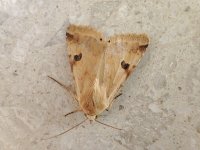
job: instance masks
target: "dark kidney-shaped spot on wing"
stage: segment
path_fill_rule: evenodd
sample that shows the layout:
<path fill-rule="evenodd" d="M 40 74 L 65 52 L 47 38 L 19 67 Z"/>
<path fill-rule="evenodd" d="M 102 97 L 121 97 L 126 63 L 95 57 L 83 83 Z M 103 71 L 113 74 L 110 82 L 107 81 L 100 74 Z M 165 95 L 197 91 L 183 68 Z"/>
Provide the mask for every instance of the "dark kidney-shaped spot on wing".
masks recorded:
<path fill-rule="evenodd" d="M 80 61 L 82 57 L 82 53 L 81 53 L 77 55 L 74 55 L 74 61 Z"/>
<path fill-rule="evenodd" d="M 121 67 L 126 70 L 129 68 L 130 64 L 127 63 L 123 60 L 121 63 Z"/>

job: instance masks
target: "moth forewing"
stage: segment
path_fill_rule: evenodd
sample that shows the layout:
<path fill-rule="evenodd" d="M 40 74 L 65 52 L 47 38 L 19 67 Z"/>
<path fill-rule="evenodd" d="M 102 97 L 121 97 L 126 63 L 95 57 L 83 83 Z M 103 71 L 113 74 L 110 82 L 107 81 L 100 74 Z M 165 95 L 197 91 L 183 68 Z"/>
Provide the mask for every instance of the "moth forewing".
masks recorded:
<path fill-rule="evenodd" d="M 111 37 L 110 42 L 106 50 L 106 65 L 111 66 L 106 68 L 105 72 L 109 72 L 109 68 L 110 69 L 112 70 L 112 74 L 107 73 L 109 74 L 104 78 L 108 80 L 107 81 L 110 79 L 112 81 L 109 81 L 109 86 L 107 83 L 107 87 L 109 87 L 108 92 L 109 99 L 110 103 L 112 103 L 114 98 L 123 82 L 127 79 L 139 62 L 144 52 L 140 49 L 140 45 L 148 45 L 148 37 L 144 35 L 128 34 L 126 35 L 118 35 Z M 113 52 L 109 52 L 109 50 L 111 51 Z"/>
<path fill-rule="evenodd" d="M 101 68 L 102 68 L 100 65 L 102 61 L 102 56 L 104 52 L 104 42 L 100 39 L 102 38 L 101 33 L 97 32 L 95 29 L 88 27 L 84 26 L 80 26 L 70 25 L 67 32 L 69 32 L 71 36 L 72 35 L 69 39 L 67 37 L 67 43 L 69 51 L 68 52 L 69 57 L 71 57 L 72 65 L 72 71 L 74 76 L 75 84 L 76 82 L 77 95 L 79 103 L 79 105 L 83 112 L 88 116 L 92 116 L 96 115 L 96 110 L 94 100 L 94 89 L 96 82 L 97 76 L 99 76 L 98 79 L 100 79 Z M 98 91 L 103 89 L 101 88 L 100 88 L 96 91 L 96 95 L 100 96 Z M 78 56 L 81 54 L 81 57 Z M 102 95 L 100 98 L 102 99 Z M 97 103 L 96 106 L 98 106 Z"/>

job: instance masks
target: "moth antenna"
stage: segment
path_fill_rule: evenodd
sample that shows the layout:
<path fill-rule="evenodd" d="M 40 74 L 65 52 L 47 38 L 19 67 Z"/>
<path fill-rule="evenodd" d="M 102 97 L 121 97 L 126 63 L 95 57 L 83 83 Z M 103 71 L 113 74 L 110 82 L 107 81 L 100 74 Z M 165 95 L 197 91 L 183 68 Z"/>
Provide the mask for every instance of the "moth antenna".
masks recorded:
<path fill-rule="evenodd" d="M 57 83 L 61 86 L 68 91 L 70 90 L 69 87 L 68 87 L 57 80 L 50 76 L 46 76 Z"/>
<path fill-rule="evenodd" d="M 94 120 L 97 122 L 108 127 L 109 127 L 119 130 L 123 130 L 123 129 L 112 126 L 101 122 L 97 120 Z"/>
<path fill-rule="evenodd" d="M 72 97 L 73 98 L 78 101 L 77 97 L 75 95 L 70 88 L 70 87 L 67 86 L 63 84 L 57 80 L 50 76 L 46 76 L 49 78 L 54 81 L 66 90 L 67 90 L 67 91 Z"/>
<path fill-rule="evenodd" d="M 72 114 L 83 110 L 79 109 L 78 109 L 73 111 L 72 111 L 66 114 L 65 113 L 65 117 Z"/>
<path fill-rule="evenodd" d="M 67 130 L 61 133 L 51 137 L 47 138 L 42 138 L 42 140 L 46 140 L 50 139 L 55 138 L 68 132 L 73 129 L 82 124 L 87 120 L 88 120 L 88 118 L 84 120 L 78 124 Z"/>

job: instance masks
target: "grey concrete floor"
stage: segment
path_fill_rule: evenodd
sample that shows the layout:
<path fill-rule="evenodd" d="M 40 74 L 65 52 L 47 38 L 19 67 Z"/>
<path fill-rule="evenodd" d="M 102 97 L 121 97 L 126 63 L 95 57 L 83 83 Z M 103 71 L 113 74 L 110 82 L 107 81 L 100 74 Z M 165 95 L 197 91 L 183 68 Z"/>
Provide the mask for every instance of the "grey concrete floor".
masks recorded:
<path fill-rule="evenodd" d="M 56 1 L 44 0 L 0 0 L 0 150 L 76 150 L 80 149 L 87 150 L 100 150 L 104 149 L 115 150 L 185 150 L 200 150 L 200 145 L 200 0 L 139 0 L 68 0 L 60 0 Z M 145 55 L 135 71 L 122 88 L 123 95 L 119 97 L 108 112 L 104 112 L 99 118 L 100 121 L 125 129 L 121 131 L 106 127 L 99 124 L 86 122 L 82 125 L 59 137 L 47 140 L 40 140 L 42 138 L 57 134 L 73 126 L 83 120 L 85 116 L 81 113 L 74 114 L 65 118 L 64 114 L 77 108 L 77 104 L 63 88 L 47 78 L 48 74 L 68 85 L 74 83 L 66 57 L 67 50 L 65 40 L 65 33 L 68 23 L 82 24 L 94 26 L 108 35 L 119 33 L 135 32 L 139 33 L 144 32 L 149 35 L 151 42 Z"/>

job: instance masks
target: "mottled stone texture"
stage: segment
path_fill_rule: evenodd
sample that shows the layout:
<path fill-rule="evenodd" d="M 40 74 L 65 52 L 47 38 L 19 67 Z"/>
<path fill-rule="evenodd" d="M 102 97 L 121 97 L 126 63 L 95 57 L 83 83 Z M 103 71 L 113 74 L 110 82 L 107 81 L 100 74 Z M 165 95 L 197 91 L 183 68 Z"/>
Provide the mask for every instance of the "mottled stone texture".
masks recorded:
<path fill-rule="evenodd" d="M 60 0 L 56 1 L 44 0 L 0 0 L 0 150 L 103 150 L 127 150 L 200 150 L 200 144 L 200 0 L 122 0 Z M 120 131 L 94 123 L 86 122 L 79 127 L 57 138 L 46 140 L 41 139 L 61 132 L 84 120 L 85 116 L 81 113 L 74 114 L 65 118 L 64 114 L 78 108 L 77 104 L 64 89 L 46 77 L 50 75 L 67 85 L 73 84 L 69 65 L 66 58 L 65 30 L 69 23 L 92 25 L 102 31 L 107 35 L 118 33 L 134 32 L 139 33 L 144 32 L 149 35 L 151 42 L 145 55 L 135 71 L 122 88 L 123 95 L 119 97 L 108 112 L 104 112 L 98 119 L 103 122 L 125 129 Z"/>

